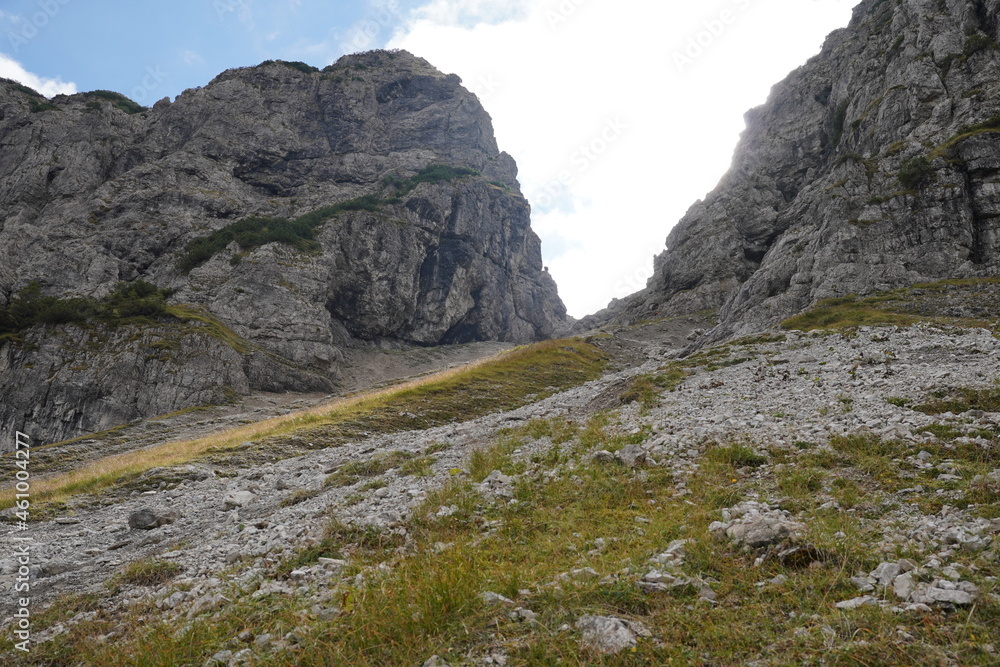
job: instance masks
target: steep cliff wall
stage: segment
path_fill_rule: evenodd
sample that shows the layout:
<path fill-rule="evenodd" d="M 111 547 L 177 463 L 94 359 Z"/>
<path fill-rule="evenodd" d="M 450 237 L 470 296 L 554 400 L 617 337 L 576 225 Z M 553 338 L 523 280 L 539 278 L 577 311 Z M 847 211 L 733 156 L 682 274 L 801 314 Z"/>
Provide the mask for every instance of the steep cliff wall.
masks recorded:
<path fill-rule="evenodd" d="M 519 191 L 514 160 L 497 148 L 488 114 L 458 79 L 405 52 L 372 52 L 345 57 L 322 71 L 301 64 L 276 62 L 224 72 L 208 85 L 146 109 L 111 93 L 59 96 L 49 101 L 13 83 L 0 83 L 0 306 L 10 302 L 30 281 L 38 281 L 47 295 L 101 299 L 121 281 L 143 280 L 173 291 L 168 303 L 192 306 L 232 334 L 214 338 L 198 335 L 205 322 L 188 317 L 184 336 L 171 331 L 179 321 L 108 326 L 94 322 L 87 362 L 76 361 L 81 325 L 37 326 L 0 344 L 0 429 L 33 426 L 51 440 L 130 419 L 192 405 L 210 396 L 259 388 L 332 388 L 342 348 L 368 340 L 427 345 L 484 340 L 520 342 L 548 337 L 566 316 L 553 281 L 542 268 L 539 240 L 530 227 L 530 207 Z M 147 339 L 176 346 L 163 373 L 150 366 Z"/>
<path fill-rule="evenodd" d="M 1000 6 L 977 0 L 866 0 L 857 7 L 849 27 L 831 34 L 820 53 L 774 88 L 766 104 L 747 113 L 747 126 L 730 170 L 706 200 L 697 202 L 667 237 L 667 250 L 655 260 L 655 274 L 645 290 L 615 305 L 591 322 L 609 318 L 629 320 L 719 308 L 721 322 L 712 339 L 762 329 L 826 297 L 880 290 L 932 279 L 997 274 L 1000 264 Z"/>

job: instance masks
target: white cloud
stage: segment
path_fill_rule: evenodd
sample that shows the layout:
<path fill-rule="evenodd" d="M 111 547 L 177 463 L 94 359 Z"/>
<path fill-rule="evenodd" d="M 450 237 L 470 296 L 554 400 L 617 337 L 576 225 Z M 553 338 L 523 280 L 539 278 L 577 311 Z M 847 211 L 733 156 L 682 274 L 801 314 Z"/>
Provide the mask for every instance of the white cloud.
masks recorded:
<path fill-rule="evenodd" d="M 413 11 L 413 19 L 441 25 L 466 25 L 472 27 L 482 23 L 490 24 L 513 19 L 525 19 L 530 13 L 534 0 L 433 0 Z"/>
<path fill-rule="evenodd" d="M 205 62 L 201 55 L 191 50 L 186 50 L 181 53 L 181 56 L 185 64 L 189 65 L 193 65 Z"/>
<path fill-rule="evenodd" d="M 710 0 L 698 3 L 575 0 L 432 0 L 412 13 L 387 46 L 409 49 L 445 71 L 457 73 L 491 113 L 500 145 L 518 161 L 522 188 L 533 205 L 533 225 L 543 240 L 543 253 L 571 313 L 580 317 L 642 287 L 668 232 L 691 204 L 711 190 L 729 166 L 747 109 L 763 103 L 772 85 L 817 52 L 826 34 L 847 24 L 855 0 Z"/>
<path fill-rule="evenodd" d="M 50 98 L 58 94 L 72 94 L 77 92 L 76 84 L 64 82 L 58 77 L 54 79 L 41 77 L 27 71 L 21 64 L 4 54 L 0 53 L 0 77 L 14 80 L 35 90 Z"/>

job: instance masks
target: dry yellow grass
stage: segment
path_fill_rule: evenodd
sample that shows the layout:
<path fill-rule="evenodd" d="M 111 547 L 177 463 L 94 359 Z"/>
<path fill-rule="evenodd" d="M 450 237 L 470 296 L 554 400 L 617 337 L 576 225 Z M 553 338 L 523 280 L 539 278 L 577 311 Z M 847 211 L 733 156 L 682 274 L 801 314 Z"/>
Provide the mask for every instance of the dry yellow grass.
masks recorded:
<path fill-rule="evenodd" d="M 503 352 L 460 367 L 432 374 L 392 386 L 336 399 L 306 410 L 261 421 L 192 440 L 171 441 L 155 446 L 98 459 L 71 472 L 33 480 L 31 484 L 32 502 L 61 501 L 75 494 L 102 488 L 127 475 L 138 474 L 155 468 L 182 464 L 210 451 L 222 451 L 234 448 L 246 441 L 290 433 L 301 427 L 346 415 L 352 412 L 376 407 L 387 398 L 402 392 L 446 380 L 477 367 L 493 362 L 510 352 Z M 14 505 L 14 491 L 11 485 L 5 485 L 0 491 L 0 508 Z"/>
<path fill-rule="evenodd" d="M 566 388 L 596 377 L 603 365 L 601 352 L 583 341 L 555 340 L 503 352 L 460 367 L 432 374 L 389 387 L 340 398 L 306 410 L 231 429 L 196 439 L 175 441 L 94 460 L 71 472 L 33 479 L 31 483 L 31 503 L 62 501 L 74 495 L 96 491 L 110 486 L 125 477 L 158 468 L 186 463 L 207 453 L 234 449 L 244 442 L 285 435 L 305 427 L 348 423 L 352 420 L 365 420 L 386 431 L 406 430 L 414 425 L 392 422 L 384 415 L 397 412 L 400 406 L 433 413 L 429 418 L 440 420 L 469 419 L 499 409 L 509 409 L 549 388 Z M 0 508 L 13 506 L 15 492 L 11 484 L 0 488 Z"/>

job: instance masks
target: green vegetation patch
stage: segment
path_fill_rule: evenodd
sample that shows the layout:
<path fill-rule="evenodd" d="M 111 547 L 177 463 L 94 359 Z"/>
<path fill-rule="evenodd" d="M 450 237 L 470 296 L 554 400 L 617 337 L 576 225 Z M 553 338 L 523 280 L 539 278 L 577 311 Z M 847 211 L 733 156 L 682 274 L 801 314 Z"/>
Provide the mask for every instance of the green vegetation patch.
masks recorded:
<path fill-rule="evenodd" d="M 928 415 L 938 415 L 948 412 L 959 414 L 972 410 L 979 410 L 987 412 L 1000 412 L 1000 387 L 982 388 L 964 387 L 945 392 L 929 401 L 913 407 L 913 409 Z"/>
<path fill-rule="evenodd" d="M 45 100 L 39 100 L 32 97 L 29 101 L 29 108 L 32 113 L 38 113 L 48 111 L 56 111 L 61 110 L 57 106 Z"/>
<path fill-rule="evenodd" d="M 389 453 L 376 455 L 365 461 L 354 461 L 344 465 L 334 473 L 328 476 L 326 480 L 326 486 L 349 486 L 364 478 L 375 477 L 383 474 L 402 465 L 413 458 L 413 453 L 398 450 Z"/>
<path fill-rule="evenodd" d="M 781 326 L 787 330 L 811 331 L 821 329 L 845 329 L 863 326 L 909 326 L 918 322 L 964 327 L 994 328 L 997 324 L 996 313 L 1000 311 L 1000 291 L 996 286 L 1000 280 L 995 278 L 950 280 L 919 284 L 870 296 L 851 295 L 823 300 L 804 312 L 785 320 Z"/>
<path fill-rule="evenodd" d="M 630 379 L 621 397 L 622 404 L 637 402 L 644 408 L 652 408 L 658 405 L 663 392 L 676 390 L 687 377 L 687 373 L 679 369 L 670 369 L 666 371 L 653 374 L 643 374 Z"/>
<path fill-rule="evenodd" d="M 898 173 L 898 181 L 909 191 L 917 191 L 929 181 L 935 172 L 930 160 L 927 157 L 922 156 L 911 158 L 903 161 Z"/>
<path fill-rule="evenodd" d="M 122 94 L 113 91 L 105 90 L 94 90 L 83 94 L 86 96 L 99 98 L 111 102 L 113 106 L 128 114 L 135 114 L 144 112 L 149 109 L 139 104 Z"/>
<path fill-rule="evenodd" d="M 44 96 L 39 92 L 16 81 L 0 77 L 0 82 L 4 83 L 8 88 L 32 97 L 44 99 Z"/>
<path fill-rule="evenodd" d="M 273 242 L 285 244 L 303 252 L 318 251 L 321 247 L 315 239 L 318 230 L 327 222 L 342 213 L 350 211 L 377 212 L 386 206 L 399 203 L 402 197 L 409 193 L 421 183 L 434 183 L 481 175 L 477 170 L 438 164 L 431 164 L 412 177 L 402 178 L 391 175 L 384 178 L 381 184 L 391 190 L 380 194 L 369 194 L 350 200 L 318 209 L 292 219 L 278 217 L 256 216 L 237 221 L 209 234 L 190 241 L 177 261 L 178 269 L 186 273 L 205 263 L 233 242 L 237 243 L 242 251 L 249 251 Z"/>
<path fill-rule="evenodd" d="M 33 647 L 30 664 L 132 665 L 154 655 L 153 664 L 203 664 L 220 650 L 239 648 L 232 640 L 241 633 L 282 637 L 295 630 L 295 640 L 272 652 L 248 642 L 255 665 L 420 665 L 436 654 L 449 664 L 465 664 L 501 651 L 510 665 L 663 665 L 828 664 L 835 665 L 994 664 L 983 644 L 995 635 L 1000 609 L 987 578 L 997 575 L 996 565 L 978 560 L 984 594 L 976 606 L 954 614 L 941 610 L 907 613 L 874 607 L 842 612 L 834 604 L 860 595 L 849 578 L 894 558 L 873 548 L 884 536 L 863 517 L 871 490 L 847 477 L 857 471 L 841 467 L 859 458 L 898 455 L 898 445 L 861 435 L 837 441 L 833 464 L 790 467 L 776 481 L 785 492 L 808 501 L 830 478 L 833 496 L 863 510 L 806 509 L 797 549 L 747 552 L 711 535 L 709 525 L 720 518 L 720 509 L 754 496 L 761 470 L 748 475 L 739 464 L 747 458 L 740 445 L 714 445 L 679 496 L 672 471 L 655 466 L 638 474 L 619 465 L 594 463 L 584 452 L 615 439 L 613 416 L 602 413 L 583 426 L 553 417 L 500 433 L 482 456 L 505 467 L 512 443 L 522 438 L 555 436 L 575 444 L 563 459 L 520 465 L 514 503 L 486 501 L 467 479 L 432 492 L 405 525 L 406 535 L 331 521 L 321 542 L 295 553 L 274 567 L 279 579 L 324 557 L 348 560 L 343 572 L 317 585 L 331 593 L 324 614 L 317 613 L 314 593 L 253 597 L 255 586 L 225 591 L 228 603 L 213 614 L 162 621 L 151 604 L 130 609 L 120 605 L 91 622 L 72 626 L 49 642 Z M 653 635 L 639 637 L 635 647 L 614 656 L 598 656 L 583 645 L 573 625 L 586 613 L 641 622 Z M 666 591 L 646 591 L 635 582 L 653 569 L 694 581 Z M 650 561 L 681 539 L 682 562 L 670 567 Z M 510 615 L 518 607 L 531 610 L 535 620 L 524 622 Z M 511 598 L 513 605 L 486 602 L 485 591 Z M 563 576 L 581 567 L 593 568 L 595 576 Z M 711 587 L 715 602 L 698 599 L 702 585 Z M 114 643 L 101 640 L 111 630 L 125 628 Z M 815 454 L 801 451 L 802 463 Z"/>
<path fill-rule="evenodd" d="M 404 178 L 391 174 L 382 179 L 382 185 L 392 188 L 396 191 L 395 197 L 405 196 L 422 183 L 434 183 L 450 181 L 472 176 L 482 176 L 480 171 L 470 168 L 453 166 L 441 164 L 431 164 L 421 170 L 414 176 Z"/>
<path fill-rule="evenodd" d="M 113 589 L 128 586 L 142 586 L 149 587 L 162 585 L 183 571 L 183 567 L 174 562 L 160 559 L 144 559 L 132 563 L 109 581 L 108 586 Z"/>
<path fill-rule="evenodd" d="M 603 352 L 578 338 L 543 342 L 520 348 L 498 358 L 436 381 L 399 391 L 364 402 L 344 412 L 332 414 L 329 423 L 301 430 L 296 434 L 312 442 L 324 442 L 330 445 L 348 442 L 377 433 L 388 433 L 429 428 L 450 423 L 466 421 L 496 412 L 514 409 L 599 377 L 606 363 Z"/>
<path fill-rule="evenodd" d="M 301 61 L 270 60 L 266 60 L 259 66 L 275 65 L 279 65 L 302 72 L 306 74 L 319 73 L 320 69 Z"/>
<path fill-rule="evenodd" d="M 36 325 L 56 325 L 94 320 L 109 324 L 125 324 L 139 321 L 150 322 L 156 319 L 170 316 L 166 303 L 170 290 L 162 290 L 145 281 L 119 282 L 111 294 L 99 300 L 81 297 L 63 298 L 43 295 L 39 281 L 33 281 L 15 295 L 6 306 L 0 307 L 0 335 L 16 335 Z"/>
<path fill-rule="evenodd" d="M 321 248 L 314 238 L 318 229 L 330 219 L 346 211 L 377 211 L 383 202 L 373 194 L 315 210 L 293 219 L 266 217 L 251 217 L 230 224 L 206 236 L 197 238 L 189 242 L 177 262 L 177 268 L 186 273 L 206 262 L 233 242 L 237 243 L 242 250 L 248 251 L 273 242 L 283 243 L 304 251 L 314 251 Z"/>

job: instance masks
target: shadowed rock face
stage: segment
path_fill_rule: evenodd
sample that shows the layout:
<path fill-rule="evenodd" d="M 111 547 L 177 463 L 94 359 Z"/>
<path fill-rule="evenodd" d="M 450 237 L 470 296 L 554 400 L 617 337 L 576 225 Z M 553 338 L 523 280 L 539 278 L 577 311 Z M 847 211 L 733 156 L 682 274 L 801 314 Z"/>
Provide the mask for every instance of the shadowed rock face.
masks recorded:
<path fill-rule="evenodd" d="M 1000 144 L 1000 51 L 997 47 L 1000 8 L 993 2 L 966 0 L 866 0 L 857 7 L 849 27 L 831 34 L 820 53 L 774 88 L 767 104 L 746 114 L 747 125 L 732 166 L 715 191 L 694 205 L 666 239 L 667 250 L 655 260 L 655 275 L 643 291 L 613 306 L 588 323 L 612 318 L 626 320 L 720 308 L 720 325 L 714 339 L 763 329 L 823 298 L 880 290 L 932 279 L 996 274 L 1000 256 Z M 969 128 L 994 118 L 990 127 Z"/>
<path fill-rule="evenodd" d="M 405 52 L 373 52 L 345 57 L 319 73 L 280 62 L 225 72 L 206 86 L 129 115 L 111 100 L 84 94 L 46 100 L 8 83 L 0 83 L 0 305 L 33 279 L 50 295 L 102 297 L 119 281 L 142 279 L 175 291 L 169 302 L 201 307 L 247 343 L 245 347 L 195 329 L 179 334 L 180 347 L 151 354 L 149 345 L 164 337 L 163 327 L 128 327 L 128 334 L 97 326 L 85 333 L 74 325 L 28 331 L 25 346 L 0 343 L 0 428 L 37 428 L 49 440 L 195 404 L 222 393 L 244 393 L 253 389 L 331 389 L 343 347 L 374 341 L 430 345 L 486 340 L 525 342 L 549 337 L 566 317 L 554 283 L 542 266 L 539 240 L 530 227 L 530 207 L 520 192 L 514 159 L 498 150 L 488 114 L 458 79 Z M 245 250 L 233 243 L 187 273 L 177 267 L 188 243 L 250 216 L 291 218 L 370 194 L 379 205 L 337 213 L 318 228 L 310 251 L 276 242 Z M 393 189 L 385 177 L 410 178 L 433 164 L 477 172 Z M 120 395 L 121 375 L 129 376 L 129 395 Z"/>

